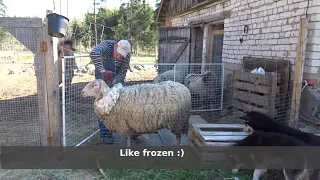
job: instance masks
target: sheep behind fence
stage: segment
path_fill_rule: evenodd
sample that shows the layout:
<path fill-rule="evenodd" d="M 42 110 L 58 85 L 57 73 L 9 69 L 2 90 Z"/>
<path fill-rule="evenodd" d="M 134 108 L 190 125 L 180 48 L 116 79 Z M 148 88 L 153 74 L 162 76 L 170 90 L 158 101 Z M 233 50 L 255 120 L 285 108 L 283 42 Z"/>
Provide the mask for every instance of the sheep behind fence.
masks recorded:
<path fill-rule="evenodd" d="M 97 132 L 98 126 L 97 117 L 93 110 L 93 104 L 92 99 L 83 99 L 80 92 L 89 81 L 95 79 L 93 75 L 86 71 L 75 74 L 72 84 L 70 85 L 66 83 L 62 87 L 65 93 L 64 98 L 62 101 L 62 106 L 64 113 L 63 121 L 66 127 L 65 129 L 64 136 L 66 139 L 66 144 L 74 144 L 79 143 L 87 137 L 89 132 L 93 133 Z M 131 68 L 127 70 L 127 75 L 125 80 L 127 85 L 129 86 L 137 84 L 150 83 L 160 83 L 161 81 L 168 80 L 179 82 L 179 83 L 184 85 L 185 77 L 192 72 L 189 71 L 189 67 L 196 68 L 201 68 L 202 64 L 194 64 L 190 63 L 184 64 L 167 64 L 131 62 Z M 199 107 L 199 101 L 196 96 L 192 96 L 191 102 L 194 104 L 191 110 L 197 112 L 219 110 L 222 104 L 222 85 L 221 81 L 211 83 L 219 87 L 215 93 L 208 91 L 206 96 L 204 90 L 202 94 L 209 98 L 202 101 L 206 101 L 211 98 L 211 104 L 215 104 L 217 108 L 211 108 L 208 106 L 201 109 Z M 89 57 L 81 57 L 84 68 L 86 64 L 90 64 Z M 165 76 L 158 74 L 157 69 L 160 67 L 170 72 L 165 72 Z M 84 133 L 80 132 L 77 133 L 73 132 L 77 129 L 85 129 L 89 123 L 90 128 Z M 213 68 L 219 66 L 221 70 L 221 64 L 206 64 L 206 66 Z M 126 140 L 124 137 L 118 137 L 115 143 L 119 143 Z M 220 79 L 223 76 L 221 71 L 214 71 L 219 75 Z M 79 62 L 79 58 L 75 56 L 76 62 Z M 64 59 L 75 57 L 71 57 L 65 56 Z M 65 67 L 62 72 L 64 72 L 67 67 Z M 68 90 L 66 86 L 70 86 Z M 66 82 L 64 79 L 63 82 Z"/>

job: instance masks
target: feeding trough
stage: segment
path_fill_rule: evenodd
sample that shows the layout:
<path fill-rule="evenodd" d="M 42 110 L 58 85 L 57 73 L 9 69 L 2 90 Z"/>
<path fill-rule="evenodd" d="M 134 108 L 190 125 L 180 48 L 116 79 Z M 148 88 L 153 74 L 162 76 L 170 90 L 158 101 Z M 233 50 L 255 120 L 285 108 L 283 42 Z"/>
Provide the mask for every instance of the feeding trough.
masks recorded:
<path fill-rule="evenodd" d="M 62 15 L 54 13 L 51 13 L 46 16 L 47 17 L 48 29 L 48 34 L 53 37 L 61 38 L 65 36 L 67 27 L 68 25 L 69 19 L 66 17 Z"/>

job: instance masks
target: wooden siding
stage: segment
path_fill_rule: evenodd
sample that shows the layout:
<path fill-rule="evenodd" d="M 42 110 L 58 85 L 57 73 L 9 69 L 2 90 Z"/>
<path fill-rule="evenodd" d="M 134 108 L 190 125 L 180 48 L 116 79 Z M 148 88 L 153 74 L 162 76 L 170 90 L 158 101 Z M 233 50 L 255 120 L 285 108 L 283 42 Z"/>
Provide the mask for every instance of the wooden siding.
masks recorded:
<path fill-rule="evenodd" d="M 190 59 L 190 42 L 191 30 L 190 28 L 180 27 L 172 27 L 168 28 L 159 28 L 159 44 L 158 63 L 189 63 Z M 174 67 L 165 65 L 163 66 L 160 65 L 158 68 L 158 72 L 159 74 L 172 69 Z M 188 68 L 187 66 L 181 66 L 176 70 L 182 70 L 186 72 Z"/>
<path fill-rule="evenodd" d="M 197 27 L 196 30 L 195 51 L 195 61 L 193 62 L 198 63 L 202 63 L 202 58 L 203 42 L 203 37 L 204 33 L 202 29 L 203 28 Z"/>
<path fill-rule="evenodd" d="M 215 1 L 213 0 L 171 0 L 168 5 L 166 13 L 166 16 L 174 16 L 185 11 L 198 5 L 209 3 L 211 3 Z"/>

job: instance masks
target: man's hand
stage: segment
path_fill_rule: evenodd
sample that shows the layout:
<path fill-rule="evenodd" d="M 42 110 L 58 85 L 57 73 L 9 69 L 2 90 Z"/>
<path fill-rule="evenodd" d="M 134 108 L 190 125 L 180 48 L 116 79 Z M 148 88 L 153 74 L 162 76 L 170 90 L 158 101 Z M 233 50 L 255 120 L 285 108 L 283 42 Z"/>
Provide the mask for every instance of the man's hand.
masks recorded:
<path fill-rule="evenodd" d="M 103 79 L 106 83 L 108 83 L 112 81 L 112 72 L 110 71 L 103 70 L 99 71 L 101 72 Z"/>

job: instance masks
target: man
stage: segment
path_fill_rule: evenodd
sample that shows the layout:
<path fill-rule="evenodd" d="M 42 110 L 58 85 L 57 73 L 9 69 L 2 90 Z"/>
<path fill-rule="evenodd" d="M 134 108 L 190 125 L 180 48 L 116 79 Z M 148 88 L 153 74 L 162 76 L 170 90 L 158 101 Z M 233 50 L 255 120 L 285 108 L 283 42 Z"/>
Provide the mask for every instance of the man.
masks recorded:
<path fill-rule="evenodd" d="M 95 66 L 95 78 L 104 80 L 110 87 L 118 83 L 122 83 L 123 87 L 126 85 L 124 81 L 126 76 L 127 70 L 129 69 L 129 65 L 131 56 L 131 45 L 129 41 L 125 40 L 121 40 L 117 42 L 110 40 L 105 40 L 91 50 L 90 56 L 91 60 Z M 98 118 L 100 133 L 100 137 L 101 143 L 112 144 L 114 143 L 113 135 L 102 122 Z"/>

